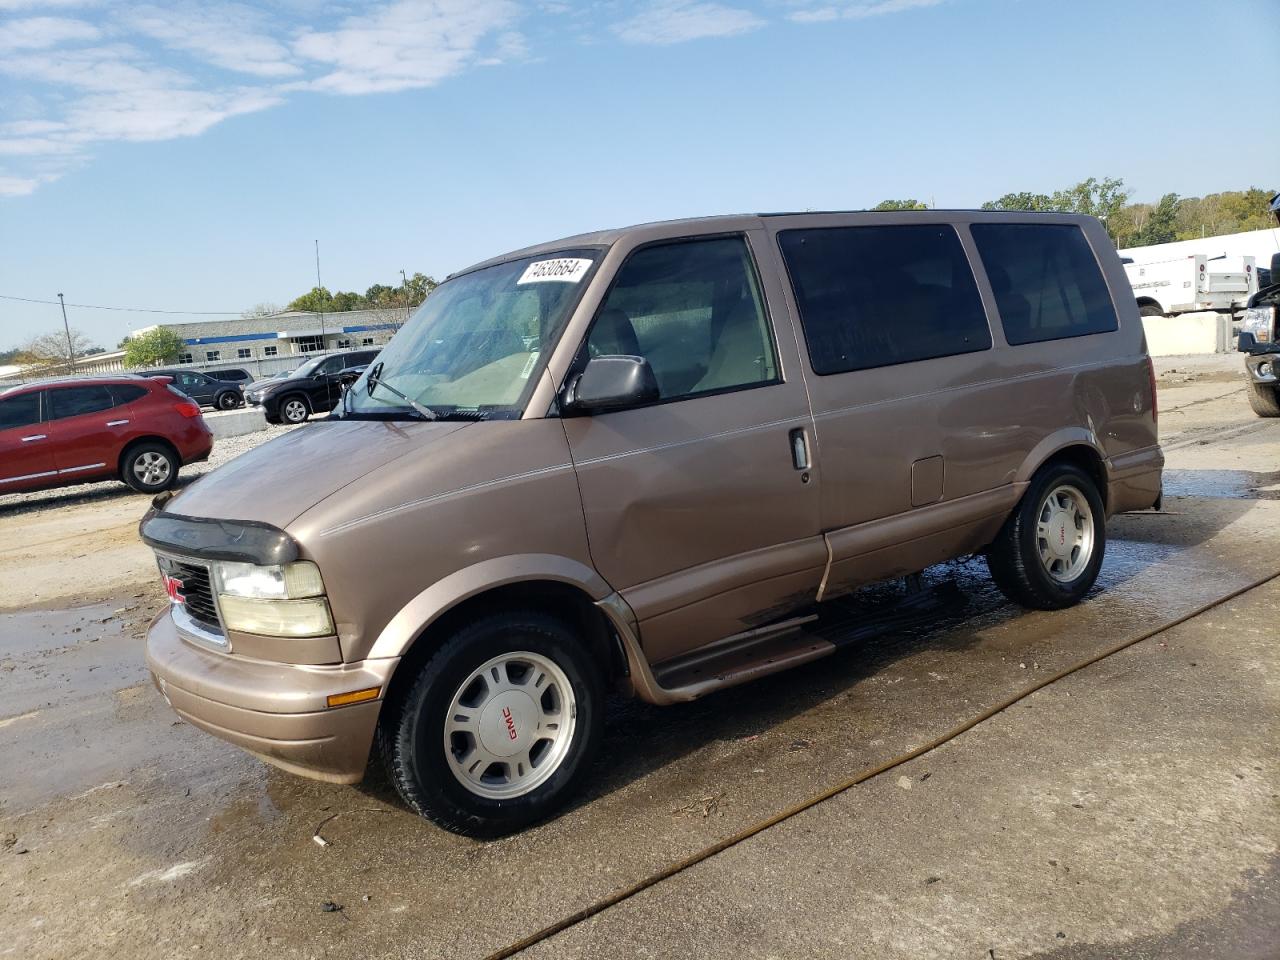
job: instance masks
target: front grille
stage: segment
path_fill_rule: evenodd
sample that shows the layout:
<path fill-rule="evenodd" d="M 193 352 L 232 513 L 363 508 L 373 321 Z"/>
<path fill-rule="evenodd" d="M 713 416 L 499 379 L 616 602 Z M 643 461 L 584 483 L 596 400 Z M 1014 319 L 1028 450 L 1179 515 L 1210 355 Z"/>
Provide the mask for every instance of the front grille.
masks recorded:
<path fill-rule="evenodd" d="M 182 584 L 176 589 L 182 603 L 190 617 L 202 625 L 217 631 L 222 632 L 222 626 L 215 602 L 209 569 L 203 566 L 176 560 L 168 560 L 169 575 Z"/>

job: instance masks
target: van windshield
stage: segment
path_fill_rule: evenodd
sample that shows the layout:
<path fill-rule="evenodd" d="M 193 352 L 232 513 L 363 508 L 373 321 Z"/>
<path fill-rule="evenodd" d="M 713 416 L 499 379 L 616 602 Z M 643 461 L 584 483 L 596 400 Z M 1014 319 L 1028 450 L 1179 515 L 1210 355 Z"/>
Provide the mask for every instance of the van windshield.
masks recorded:
<path fill-rule="evenodd" d="M 458 276 L 440 285 L 379 354 L 376 361 L 348 391 L 342 406 L 343 417 L 418 416 L 397 391 L 441 418 L 514 419 L 520 416 L 546 359 L 597 262 L 598 250 L 571 250 L 506 262 Z M 370 389 L 370 373 L 379 381 Z"/>

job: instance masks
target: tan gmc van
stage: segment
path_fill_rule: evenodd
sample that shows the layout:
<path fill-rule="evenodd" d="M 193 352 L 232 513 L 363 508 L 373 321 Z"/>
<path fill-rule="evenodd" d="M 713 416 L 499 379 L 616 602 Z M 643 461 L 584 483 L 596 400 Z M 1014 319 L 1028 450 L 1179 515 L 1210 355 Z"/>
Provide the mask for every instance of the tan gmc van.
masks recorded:
<path fill-rule="evenodd" d="M 1027 608 L 1065 608 L 1087 595 L 1103 561 L 1108 515 L 1157 505 L 1162 493 L 1154 382 L 1135 301 L 1117 255 L 1098 220 L 1065 215 L 925 211 L 734 216 L 652 224 L 585 235 L 508 254 L 456 274 L 440 286 L 353 386 L 333 415 L 261 446 L 155 506 L 140 530 L 156 553 L 172 604 L 151 626 L 146 655 L 157 686 L 182 718 L 294 773 L 344 783 L 359 781 L 376 749 L 408 806 L 451 830 L 479 835 L 507 832 L 553 812 L 583 781 L 601 737 L 603 699 L 610 688 L 660 705 L 685 700 L 833 653 L 849 636 L 823 618 L 835 596 L 981 550 L 1000 589 Z"/>

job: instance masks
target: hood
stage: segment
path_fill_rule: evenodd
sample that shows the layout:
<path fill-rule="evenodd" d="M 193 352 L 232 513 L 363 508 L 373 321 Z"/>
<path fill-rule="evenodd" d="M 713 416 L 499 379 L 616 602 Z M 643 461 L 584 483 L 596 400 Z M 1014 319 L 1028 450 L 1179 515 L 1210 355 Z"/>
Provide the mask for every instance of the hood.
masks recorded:
<path fill-rule="evenodd" d="M 186 516 L 255 521 L 285 528 L 301 514 L 329 496 L 397 458 L 429 446 L 471 424 L 456 422 L 395 422 L 360 420 L 320 421 L 289 432 L 255 448 L 190 484 L 166 505 L 166 511 Z"/>

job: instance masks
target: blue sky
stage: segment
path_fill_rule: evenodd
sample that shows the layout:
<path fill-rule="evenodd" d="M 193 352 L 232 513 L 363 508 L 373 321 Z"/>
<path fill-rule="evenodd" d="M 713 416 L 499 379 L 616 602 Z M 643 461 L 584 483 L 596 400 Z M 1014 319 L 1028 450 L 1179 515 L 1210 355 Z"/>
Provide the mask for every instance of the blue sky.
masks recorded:
<path fill-rule="evenodd" d="M 1121 176 L 1139 199 L 1280 184 L 1280 132 L 1273 121 L 1280 66 L 1269 39 L 1275 23 L 1274 0 L 1229 3 L 995 0 L 669 0 L 566 2 L 447 0 L 112 3 L 108 0 L 0 0 L 0 295 L 158 309 L 238 311 L 264 301 L 282 304 L 314 283 L 313 242 L 319 238 L 325 286 L 359 290 L 416 269 L 439 277 L 488 255 L 585 230 L 677 216 L 778 209 L 857 208 L 908 195 L 941 206 L 972 206 L 1011 190 L 1051 191 L 1089 176 Z M 61 325 L 57 307 L 0 300 L 0 349 Z M 155 316 L 71 308 L 72 323 L 107 348 Z"/>

